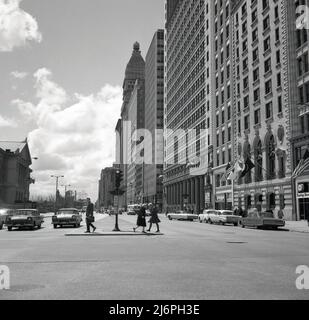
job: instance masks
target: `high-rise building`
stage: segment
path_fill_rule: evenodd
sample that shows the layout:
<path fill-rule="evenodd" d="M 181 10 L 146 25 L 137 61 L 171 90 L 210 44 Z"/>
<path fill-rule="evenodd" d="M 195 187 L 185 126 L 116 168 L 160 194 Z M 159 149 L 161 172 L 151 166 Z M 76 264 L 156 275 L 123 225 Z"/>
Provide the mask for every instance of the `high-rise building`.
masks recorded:
<path fill-rule="evenodd" d="M 123 85 L 123 103 L 121 111 L 121 125 L 117 125 L 116 133 L 118 136 L 118 145 L 120 145 L 120 155 L 118 155 L 120 162 L 120 166 L 123 172 L 123 180 L 121 188 L 125 193 L 122 202 L 123 206 L 126 206 L 129 192 L 133 193 L 132 188 L 132 180 L 134 176 L 132 173 L 132 167 L 130 170 L 130 182 L 128 179 L 129 161 L 128 157 L 130 156 L 132 150 L 131 147 L 131 132 L 128 132 L 128 122 L 133 120 L 140 127 L 144 127 L 144 98 L 143 94 L 144 90 L 145 68 L 145 62 L 141 54 L 139 43 L 135 42 L 133 48 L 133 53 L 127 65 Z M 135 112 L 135 116 L 134 118 L 130 112 Z M 140 177 L 140 168 L 138 171 Z M 130 199 L 132 202 L 134 199 Z"/>
<path fill-rule="evenodd" d="M 145 124 L 145 79 L 137 79 L 131 97 L 127 105 L 127 121 L 129 125 L 125 128 L 124 137 L 126 138 L 127 152 L 126 180 L 127 198 L 127 204 L 139 203 L 143 202 L 144 192 L 144 175 L 143 152 L 143 148 L 139 148 L 143 140 L 143 134 L 137 134 L 138 130 L 144 130 Z"/>
<path fill-rule="evenodd" d="M 202 130 L 206 130 L 206 89 L 205 85 L 206 75 L 206 42 L 205 31 L 207 26 L 205 18 L 206 14 L 206 0 L 175 1 L 167 0 L 165 7 L 166 11 L 165 38 L 165 65 L 164 130 L 164 188 L 168 210 L 178 210 L 182 209 L 199 211 L 205 207 L 205 176 L 207 168 L 207 146 L 204 140 L 206 135 Z"/>
<path fill-rule="evenodd" d="M 99 195 L 98 204 L 99 208 L 106 208 L 113 207 L 114 205 L 114 197 L 110 192 L 114 191 L 115 187 L 115 168 L 106 168 L 101 171 L 101 176 L 99 182 Z"/>
<path fill-rule="evenodd" d="M 206 19 L 205 33 L 206 49 L 205 55 L 206 65 L 206 128 L 209 130 L 207 138 L 209 163 L 209 180 L 211 184 L 207 186 L 206 195 L 206 206 L 218 209 L 232 209 L 233 205 L 233 195 L 231 182 L 224 178 L 225 170 L 228 164 L 232 165 L 233 157 L 233 125 L 234 127 L 232 112 L 232 52 L 231 37 L 232 33 L 231 28 L 231 8 L 230 1 L 206 1 L 205 19 Z"/>
<path fill-rule="evenodd" d="M 164 30 L 158 30 L 154 35 L 150 47 L 146 56 L 145 75 L 145 129 L 151 133 L 152 142 L 151 147 L 151 153 L 152 159 L 151 164 L 144 164 L 144 184 L 144 203 L 157 203 L 162 209 L 163 199 L 163 134 L 162 136 L 163 128 L 164 96 Z"/>
<path fill-rule="evenodd" d="M 232 30 L 233 38 L 232 42 L 233 50 L 232 71 L 234 80 L 233 87 L 234 145 L 234 160 L 246 163 L 252 162 L 256 167 L 243 178 L 236 181 L 233 189 L 235 205 L 247 209 L 255 207 L 263 211 L 270 210 L 277 214 L 280 209 L 284 210 L 285 218 L 290 219 L 295 218 L 293 213 L 291 176 L 293 171 L 293 152 L 291 143 L 296 116 L 295 93 L 294 87 L 295 83 L 295 52 L 293 43 L 295 38 L 295 4 L 290 1 L 284 0 L 273 1 L 269 0 L 233 0 L 232 5 Z"/>
<path fill-rule="evenodd" d="M 293 130 L 293 137 L 292 142 L 294 154 L 294 165 L 293 170 L 297 169 L 309 148 L 309 17 L 305 16 L 309 7 L 309 0 L 298 1 L 298 0 L 294 2 L 290 0 L 290 6 L 294 6 L 297 11 L 297 14 L 295 18 L 296 24 L 295 49 L 296 69 L 294 82 L 296 85 L 295 91 L 292 95 L 296 97 L 296 106 L 293 111 L 296 113 L 296 121 L 294 121 L 294 125 L 291 129 Z M 293 184 L 294 191 L 293 198 L 295 204 L 294 208 L 296 215 L 296 219 L 303 219 L 308 218 L 309 212 L 309 164 L 305 170 L 296 175 Z"/>

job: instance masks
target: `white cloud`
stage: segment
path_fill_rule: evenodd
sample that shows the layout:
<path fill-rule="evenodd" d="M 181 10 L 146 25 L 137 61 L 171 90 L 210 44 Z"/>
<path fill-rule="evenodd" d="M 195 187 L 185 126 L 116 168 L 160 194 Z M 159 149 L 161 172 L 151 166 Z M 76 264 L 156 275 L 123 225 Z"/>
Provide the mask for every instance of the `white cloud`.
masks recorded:
<path fill-rule="evenodd" d="M 41 42 L 42 36 L 38 29 L 38 25 L 37 22 L 31 15 L 20 8 L 19 5 L 22 0 L 0 0 L 0 51 L 6 52 L 10 52 L 15 48 L 24 46 L 28 41 L 32 41 Z"/>
<path fill-rule="evenodd" d="M 31 189 L 36 194 L 43 193 L 48 194 L 54 186 L 54 182 L 51 178 L 49 182 L 40 183 L 40 177 L 45 177 L 52 174 L 64 174 L 66 182 L 72 185 L 78 190 L 86 190 L 96 201 L 98 186 L 98 181 L 101 169 L 106 166 L 111 166 L 115 160 L 114 152 L 115 148 L 115 128 L 120 112 L 122 101 L 122 88 L 105 85 L 98 93 L 87 96 L 79 94 L 71 96 L 62 88 L 52 80 L 52 73 L 46 69 L 40 69 L 34 74 L 37 104 L 20 100 L 11 102 L 18 107 L 25 119 L 35 121 L 37 128 L 29 134 L 29 142 L 32 155 L 40 158 L 33 163 L 34 174 L 37 183 Z"/>
<path fill-rule="evenodd" d="M 28 75 L 28 73 L 26 72 L 13 71 L 12 73 L 11 71 L 11 76 L 16 79 L 20 80 L 25 79 Z"/>
<path fill-rule="evenodd" d="M 14 120 L 5 118 L 0 115 L 0 128 L 3 127 L 16 127 L 17 125 L 17 124 Z"/>

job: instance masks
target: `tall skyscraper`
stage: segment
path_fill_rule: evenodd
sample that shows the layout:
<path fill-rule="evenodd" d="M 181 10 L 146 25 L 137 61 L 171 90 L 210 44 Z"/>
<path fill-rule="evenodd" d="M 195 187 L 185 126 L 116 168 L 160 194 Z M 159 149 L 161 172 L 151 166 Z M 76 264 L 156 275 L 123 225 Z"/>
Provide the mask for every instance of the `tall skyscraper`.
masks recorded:
<path fill-rule="evenodd" d="M 149 203 L 157 203 L 162 209 L 163 199 L 163 134 L 162 136 L 163 128 L 164 96 L 164 30 L 158 30 L 154 35 L 150 47 L 146 56 L 145 79 L 145 129 L 151 133 L 152 143 L 151 149 L 152 160 L 152 164 L 145 164 L 143 169 L 144 171 L 144 202 Z M 161 134 L 157 131 L 157 130 L 161 130 Z"/>
<path fill-rule="evenodd" d="M 145 105 L 144 90 L 145 68 L 145 62 L 141 54 L 139 42 L 135 42 L 133 48 L 133 53 L 127 65 L 123 85 L 123 103 L 121 111 L 121 126 L 118 124 L 116 131 L 118 136 L 118 144 L 120 144 L 120 166 L 123 172 L 123 180 L 121 188 L 125 192 L 122 203 L 125 207 L 128 203 L 127 201 L 130 196 L 130 202 L 135 200 L 135 187 L 139 188 L 138 192 L 141 192 L 143 179 L 140 168 L 135 169 L 134 165 L 129 162 L 131 155 L 133 146 L 131 141 L 132 135 L 131 130 L 135 130 L 144 127 L 144 111 Z M 135 185 L 135 175 L 137 176 L 138 182 L 138 186 Z M 129 121 L 131 124 L 130 130 L 128 127 Z M 127 193 L 134 193 L 133 197 Z"/>
<path fill-rule="evenodd" d="M 204 208 L 205 198 L 205 193 L 204 189 L 207 157 L 207 147 L 204 141 L 205 137 L 201 132 L 206 129 L 206 90 L 205 86 L 206 74 L 205 58 L 206 40 L 205 34 L 206 24 L 206 6 L 204 0 L 174 1 L 166 0 L 165 47 L 165 82 L 164 139 L 164 185 L 166 197 L 166 206 L 171 210 L 177 210 L 182 209 L 199 211 Z"/>

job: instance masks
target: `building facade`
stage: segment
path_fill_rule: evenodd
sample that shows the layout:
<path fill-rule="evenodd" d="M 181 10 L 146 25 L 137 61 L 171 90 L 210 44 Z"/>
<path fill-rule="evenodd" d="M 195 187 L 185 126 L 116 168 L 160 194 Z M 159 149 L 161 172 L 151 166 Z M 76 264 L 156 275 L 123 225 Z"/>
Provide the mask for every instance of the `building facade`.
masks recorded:
<path fill-rule="evenodd" d="M 293 130 L 293 137 L 292 142 L 294 154 L 294 170 L 296 169 L 301 160 L 304 156 L 309 147 L 309 30 L 309 22 L 308 17 L 302 15 L 306 13 L 306 8 L 309 8 L 309 1 L 306 0 L 291 2 L 291 6 L 294 6 L 297 11 L 295 18 L 297 22 L 297 27 L 295 37 L 295 58 L 297 62 L 295 81 L 297 88 L 294 96 L 297 97 L 296 106 L 294 109 L 297 119 L 294 123 Z M 307 169 L 293 180 L 294 198 L 296 219 L 303 219 L 308 218 L 309 214 L 309 167 Z M 300 19 L 300 23 L 298 23 L 298 19 Z"/>
<path fill-rule="evenodd" d="M 32 161 L 27 141 L 23 142 L 0 142 L 0 205 L 3 206 L 25 205 L 29 202 L 30 196 L 30 184 L 35 182 L 31 177 L 32 170 L 30 168 Z"/>
<path fill-rule="evenodd" d="M 163 136 L 162 134 L 164 125 L 163 121 L 164 103 L 164 30 L 158 30 L 154 35 L 150 47 L 146 56 L 145 75 L 145 129 L 151 133 L 152 144 L 150 145 L 152 159 L 151 164 L 144 164 L 144 203 L 157 203 L 160 208 L 162 208 L 163 202 Z"/>
<path fill-rule="evenodd" d="M 247 209 L 255 207 L 261 210 L 271 210 L 276 214 L 280 209 L 284 210 L 285 219 L 296 219 L 293 209 L 293 199 L 291 178 L 293 170 L 293 148 L 291 143 L 294 134 L 293 130 L 296 117 L 295 86 L 295 50 L 293 51 L 295 35 L 295 4 L 290 1 L 282 0 L 275 1 L 269 0 L 258 1 L 254 0 L 234 0 L 232 4 L 232 46 L 233 58 L 232 62 L 233 70 L 233 99 L 234 133 L 234 160 L 245 163 L 249 158 L 256 167 L 242 179 L 236 180 L 233 192 L 235 205 Z"/>
<path fill-rule="evenodd" d="M 232 113 L 232 51 L 231 38 L 232 34 L 231 11 L 231 5 L 230 1 L 206 1 L 206 51 L 205 55 L 206 63 L 206 118 L 206 127 L 209 131 L 207 139 L 209 147 L 208 150 L 210 162 L 209 179 L 211 185 L 207 186 L 206 197 L 207 201 L 206 206 L 217 209 L 232 209 L 233 205 L 233 196 L 232 183 L 224 178 L 225 170 L 228 164 L 231 164 L 233 160 L 233 129 L 234 125 Z"/>

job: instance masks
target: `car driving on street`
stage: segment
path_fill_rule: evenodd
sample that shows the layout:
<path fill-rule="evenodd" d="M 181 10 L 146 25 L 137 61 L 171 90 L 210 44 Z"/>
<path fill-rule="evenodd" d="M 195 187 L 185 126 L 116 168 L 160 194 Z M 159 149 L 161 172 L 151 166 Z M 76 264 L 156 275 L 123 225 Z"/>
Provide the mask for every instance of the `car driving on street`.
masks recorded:
<path fill-rule="evenodd" d="M 40 229 L 44 221 L 43 217 L 40 214 L 37 209 L 17 209 L 19 210 L 14 210 L 10 212 L 6 220 L 6 225 L 8 229 L 8 231 L 12 231 L 13 228 L 29 228 L 33 230 L 36 228 Z"/>
<path fill-rule="evenodd" d="M 54 228 L 66 226 L 70 226 L 75 227 L 75 228 L 80 227 L 82 220 L 82 216 L 77 209 L 73 208 L 63 208 L 58 211 L 52 218 L 52 223 L 54 227 Z"/>

